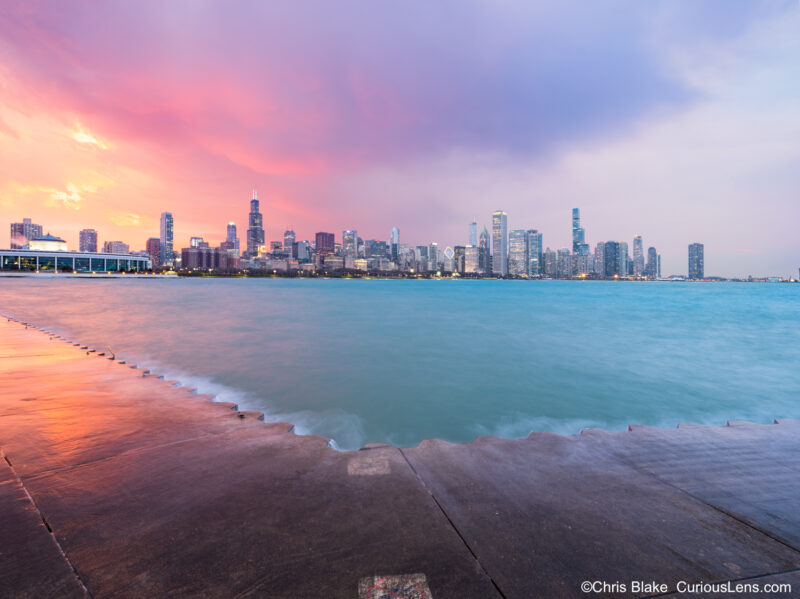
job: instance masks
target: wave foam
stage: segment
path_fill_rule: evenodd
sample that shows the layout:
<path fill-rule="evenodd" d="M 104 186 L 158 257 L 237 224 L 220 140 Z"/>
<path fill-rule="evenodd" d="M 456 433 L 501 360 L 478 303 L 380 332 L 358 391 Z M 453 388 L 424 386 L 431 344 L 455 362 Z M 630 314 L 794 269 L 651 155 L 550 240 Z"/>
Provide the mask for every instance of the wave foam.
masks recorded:
<path fill-rule="evenodd" d="M 224 385 L 206 377 L 186 373 L 154 360 L 144 359 L 136 363 L 139 367 L 163 375 L 167 379 L 178 380 L 182 385 L 196 388 L 198 393 L 214 395 L 214 401 L 235 403 L 242 411 L 250 410 L 263 412 L 265 422 L 288 422 L 294 426 L 294 432 L 299 435 L 320 435 L 330 439 L 330 447 L 340 451 L 346 451 L 358 449 L 364 445 L 366 437 L 363 421 L 358 415 L 339 409 L 332 409 L 319 412 L 310 410 L 288 411 L 277 410 L 265 399 L 250 392 Z"/>

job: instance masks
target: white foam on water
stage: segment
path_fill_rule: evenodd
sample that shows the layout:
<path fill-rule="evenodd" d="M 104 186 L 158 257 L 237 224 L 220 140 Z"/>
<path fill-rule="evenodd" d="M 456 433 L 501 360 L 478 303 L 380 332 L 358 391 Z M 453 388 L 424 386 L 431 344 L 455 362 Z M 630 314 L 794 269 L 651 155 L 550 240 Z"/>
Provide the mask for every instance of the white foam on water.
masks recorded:
<path fill-rule="evenodd" d="M 507 419 L 497 424 L 489 426 L 482 424 L 476 424 L 472 428 L 476 437 L 485 436 L 494 436 L 503 438 L 516 439 L 525 438 L 532 432 L 550 432 L 565 435 L 579 434 L 581 430 L 597 428 L 611 431 L 616 430 L 625 430 L 628 424 L 611 423 L 589 419 L 560 419 L 548 417 L 532 417 L 519 415 L 520 417 L 513 420 Z"/>
<path fill-rule="evenodd" d="M 209 378 L 187 373 L 151 359 L 145 358 L 139 361 L 125 357 L 128 361 L 136 364 L 141 368 L 162 375 L 167 379 L 180 381 L 181 385 L 196 388 L 197 393 L 214 395 L 213 401 L 235 403 L 240 411 L 258 411 L 264 413 L 264 422 L 288 422 L 294 426 L 294 433 L 300 435 L 321 435 L 330 439 L 330 446 L 337 451 L 347 451 L 357 449 L 364 445 L 366 437 L 363 421 L 358 415 L 339 409 L 320 411 L 303 410 L 286 412 L 275 409 L 268 400 L 253 393 L 221 384 Z"/>

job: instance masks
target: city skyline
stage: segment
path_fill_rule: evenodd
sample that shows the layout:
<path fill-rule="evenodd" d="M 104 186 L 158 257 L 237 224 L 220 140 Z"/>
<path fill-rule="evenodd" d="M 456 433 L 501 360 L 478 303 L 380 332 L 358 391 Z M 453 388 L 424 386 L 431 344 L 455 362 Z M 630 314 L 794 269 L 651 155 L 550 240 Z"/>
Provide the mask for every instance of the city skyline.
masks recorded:
<path fill-rule="evenodd" d="M 664 257 L 663 272 L 685 272 L 686 245 L 701 239 L 708 246 L 705 271 L 723 277 L 796 273 L 799 259 L 794 224 L 799 219 L 800 97 L 800 7 L 795 3 L 623 3 L 621 11 L 577 4 L 478 4 L 453 10 L 447 3 L 401 14 L 378 5 L 277 7 L 264 4 L 130 7 L 110 4 L 92 9 L 47 1 L 41 5 L 10 7 L 0 19 L 0 72 L 0 213 L 8 223 L 30 217 L 77 247 L 79 230 L 90 228 L 140 249 L 158 231 L 160 212 L 173 213 L 176 249 L 200 232 L 214 244 L 224 240 L 227 221 L 247 229 L 247 212 L 239 200 L 248 188 L 258 187 L 268 240 L 278 240 L 288 227 L 307 240 L 317 231 L 357 230 L 381 240 L 396 226 L 411 245 L 437 240 L 442 247 L 464 243 L 464 225 L 477 216 L 478 229 L 491 226 L 489 214 L 499 206 L 509 214 L 508 230 L 536 227 L 551 248 L 572 248 L 571 231 L 563 226 L 563 213 L 577 205 L 591 228 L 590 242 L 643 235 Z"/>
<path fill-rule="evenodd" d="M 160 220 L 160 238 L 148 238 L 144 252 L 135 250 L 134 254 L 150 256 L 154 270 L 168 266 L 183 270 L 215 270 L 230 272 L 251 269 L 313 272 L 340 271 L 415 273 L 455 273 L 471 276 L 586 278 L 639 278 L 656 279 L 662 277 L 661 257 L 654 246 L 649 247 L 645 263 L 642 235 L 633 238 L 633 257 L 629 254 L 627 241 L 597 241 L 593 251 L 586 239 L 579 208 L 571 209 L 573 247 L 554 250 L 543 243 L 543 234 L 535 229 L 507 230 L 507 213 L 500 210 L 492 212 L 492 239 L 490 248 L 488 232 L 484 226 L 478 242 L 476 221 L 469 223 L 468 244 L 440 247 L 435 241 L 423 246 L 401 243 L 399 227 L 392 227 L 388 241 L 361 238 L 356 230 L 343 230 L 340 243 L 336 243 L 334 232 L 316 232 L 314 241 L 297 240 L 295 230 L 285 230 L 281 240 L 267 242 L 264 237 L 263 222 L 256 188 L 250 201 L 246 251 L 241 252 L 235 222 L 227 222 L 225 241 L 214 247 L 203 236 L 191 236 L 188 247 L 173 252 L 173 215 L 163 211 Z M 68 250 L 66 240 L 48 235 L 41 237 L 43 227 L 27 218 L 21 223 L 10 223 L 10 237 L 17 247 L 34 250 L 52 250 L 55 242 L 62 251 Z M 702 243 L 688 245 L 688 279 L 704 279 Z M 97 230 L 85 229 L 80 232 L 80 252 L 97 252 Z M 104 241 L 103 253 L 130 254 L 131 247 L 122 241 Z M 20 257 L 12 258 L 9 267 L 20 268 Z"/>

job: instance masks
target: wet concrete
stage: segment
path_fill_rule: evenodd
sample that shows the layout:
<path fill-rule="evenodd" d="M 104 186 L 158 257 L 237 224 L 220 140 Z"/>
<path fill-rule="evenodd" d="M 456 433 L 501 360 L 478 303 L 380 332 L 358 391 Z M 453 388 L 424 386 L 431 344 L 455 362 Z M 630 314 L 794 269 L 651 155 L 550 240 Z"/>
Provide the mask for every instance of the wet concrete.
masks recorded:
<path fill-rule="evenodd" d="M 522 440 L 483 438 L 462 446 L 432 440 L 406 450 L 377 443 L 357 452 L 335 452 L 321 436 L 295 436 L 287 423 L 262 423 L 259 413 L 244 413 L 139 370 L 38 330 L 3 320 L 0 324 L 0 502 L 0 596 L 46 596 L 363 597 L 581 597 L 583 581 L 627 582 L 627 589 L 593 593 L 588 596 L 653 596 L 659 592 L 630 592 L 632 580 L 659 582 L 673 592 L 678 582 L 783 581 L 800 594 L 800 422 L 786 421 L 771 425 L 735 423 L 725 427 L 685 426 L 671 431 L 634 426 L 630 432 L 587 431 L 574 437 L 539 433 Z"/>
<path fill-rule="evenodd" d="M 0 464 L 0 540 L 0 595 L 5 596 L 38 598 L 43 597 L 84 597 L 84 589 L 47 528 L 40 514 L 4 459 Z"/>

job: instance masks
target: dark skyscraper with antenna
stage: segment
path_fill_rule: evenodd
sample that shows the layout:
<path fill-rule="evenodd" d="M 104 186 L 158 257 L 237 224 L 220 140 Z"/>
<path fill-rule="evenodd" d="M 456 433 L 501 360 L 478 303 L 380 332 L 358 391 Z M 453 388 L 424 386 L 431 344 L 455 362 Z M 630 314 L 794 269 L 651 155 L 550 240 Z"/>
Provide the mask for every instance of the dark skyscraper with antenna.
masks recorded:
<path fill-rule="evenodd" d="M 248 257 L 253 257 L 258 255 L 259 247 L 264 245 L 265 241 L 265 235 L 263 227 L 263 221 L 262 216 L 259 210 L 259 202 L 257 198 L 257 190 L 254 189 L 252 198 L 250 204 L 250 209 L 247 236 L 247 251 Z"/>

